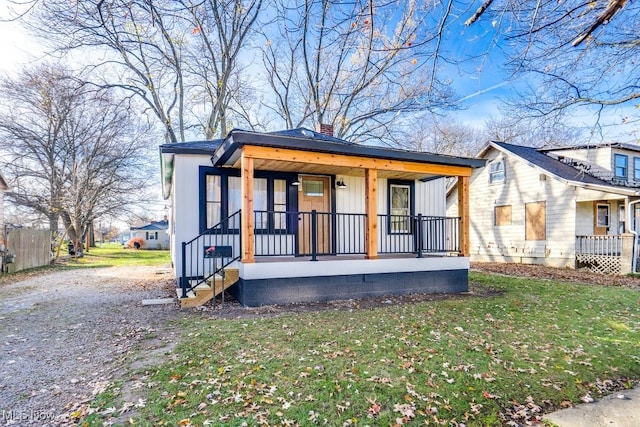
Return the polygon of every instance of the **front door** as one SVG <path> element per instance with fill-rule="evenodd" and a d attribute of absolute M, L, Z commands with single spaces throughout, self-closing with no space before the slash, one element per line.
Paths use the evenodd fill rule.
<path fill-rule="evenodd" d="M 318 254 L 329 253 L 330 245 L 330 209 L 330 178 L 322 176 L 300 176 L 301 184 L 299 187 L 299 196 L 298 200 L 299 210 L 299 243 L 300 253 L 305 254 L 312 254 L 312 223 L 313 219 L 312 215 L 312 211 L 316 210 L 316 251 Z"/>

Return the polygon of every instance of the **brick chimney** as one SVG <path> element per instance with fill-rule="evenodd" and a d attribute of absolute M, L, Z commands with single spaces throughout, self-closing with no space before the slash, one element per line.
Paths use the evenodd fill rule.
<path fill-rule="evenodd" d="M 330 136 L 334 136 L 334 129 L 332 124 L 329 124 L 321 123 L 317 125 L 317 127 L 316 131 L 322 134 Z"/>

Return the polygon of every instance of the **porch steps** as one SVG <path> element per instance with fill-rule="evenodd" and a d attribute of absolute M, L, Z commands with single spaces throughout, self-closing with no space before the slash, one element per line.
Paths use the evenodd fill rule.
<path fill-rule="evenodd" d="M 236 268 L 227 268 L 225 271 L 224 278 L 220 275 L 215 275 L 215 284 L 214 283 L 214 278 L 208 279 L 207 284 L 203 283 L 195 287 L 193 291 L 188 292 L 186 298 L 182 298 L 182 291 L 180 288 L 176 288 L 177 295 L 180 302 L 181 308 L 197 307 L 203 305 L 217 296 L 234 284 L 239 280 L 239 270 Z M 215 285 L 215 295 L 212 288 L 212 285 Z"/>

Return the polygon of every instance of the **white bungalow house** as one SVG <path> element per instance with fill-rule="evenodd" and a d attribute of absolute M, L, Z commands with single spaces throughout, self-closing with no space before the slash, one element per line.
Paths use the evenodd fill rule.
<path fill-rule="evenodd" d="M 179 286 L 178 293 L 183 307 L 201 304 L 228 288 L 244 306 L 251 306 L 365 297 L 379 295 L 425 292 L 459 292 L 468 290 L 468 181 L 473 169 L 485 165 L 483 160 L 430 154 L 359 145 L 325 134 L 301 128 L 277 132 L 263 133 L 233 130 L 222 140 L 167 144 L 160 146 L 164 197 L 171 199 L 170 232 L 172 239 L 171 253 Z M 460 217 L 446 218 L 445 178 L 458 177 Z"/>
<path fill-rule="evenodd" d="M 540 149 L 491 141 L 477 157 L 487 160 L 487 168 L 475 170 L 470 179 L 470 215 L 471 219 L 470 254 L 472 261 L 484 261 L 532 263 L 563 267 L 588 267 L 597 272 L 620 274 L 631 272 L 636 264 L 633 257 L 636 220 L 640 213 L 640 146 L 616 143 Z M 457 211 L 456 189 L 452 188 L 448 200 L 448 214 L 455 215 Z"/>

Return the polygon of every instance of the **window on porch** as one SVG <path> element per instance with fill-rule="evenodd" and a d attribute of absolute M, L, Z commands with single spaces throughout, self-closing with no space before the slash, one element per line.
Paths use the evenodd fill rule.
<path fill-rule="evenodd" d="M 254 179 L 254 211 L 256 211 L 254 226 L 256 231 L 266 232 L 276 230 L 285 230 L 287 226 L 287 208 L 288 204 L 287 189 L 287 180 L 274 177 L 260 177 Z M 242 206 L 241 187 L 241 180 L 239 176 L 219 174 L 206 174 L 204 178 L 205 191 L 203 203 L 205 207 L 204 218 L 205 228 L 207 229 L 217 225 L 227 217 L 240 210 Z M 237 231 L 240 223 L 227 225 L 230 231 Z"/>
<path fill-rule="evenodd" d="M 610 208 L 609 204 L 597 204 L 597 210 L 596 227 L 609 227 L 610 223 Z"/>
<path fill-rule="evenodd" d="M 413 189 L 410 183 L 394 182 L 390 181 L 388 186 L 389 212 L 389 225 L 388 229 L 390 234 L 407 234 L 412 232 L 411 221 L 411 217 L 413 210 Z"/>

